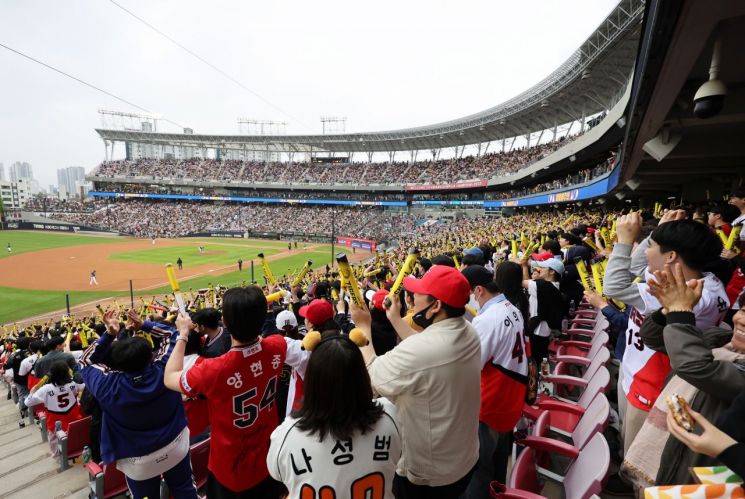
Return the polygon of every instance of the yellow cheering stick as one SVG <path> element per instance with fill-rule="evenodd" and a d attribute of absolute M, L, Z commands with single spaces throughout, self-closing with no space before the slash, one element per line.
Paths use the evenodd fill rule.
<path fill-rule="evenodd" d="M 374 269 L 367 271 L 363 272 L 362 276 L 365 277 L 369 277 L 377 275 L 382 269 L 383 268 L 374 268 Z"/>
<path fill-rule="evenodd" d="M 724 244 L 726 250 L 732 250 L 735 246 L 735 242 L 739 240 L 740 232 L 741 234 L 742 226 L 737 226 L 733 227 L 726 242 Z"/>
<path fill-rule="evenodd" d="M 719 237 L 724 247 L 728 242 L 728 238 L 722 230 L 718 229 L 717 228 L 716 233 Z"/>
<path fill-rule="evenodd" d="M 455 268 L 458 269 L 460 269 L 460 264 L 459 262 L 456 254 L 453 254 L 453 257 L 452 257 L 455 264 Z"/>
<path fill-rule="evenodd" d="M 258 256 L 259 260 L 264 272 L 264 275 L 270 285 L 274 285 L 276 283 L 276 279 L 275 279 L 263 253 L 259 253 Z"/>
<path fill-rule="evenodd" d="M 603 294 L 603 285 L 602 281 L 603 275 L 603 268 L 600 262 L 593 262 L 591 265 L 591 270 L 594 284 L 596 293 Z"/>
<path fill-rule="evenodd" d="M 589 283 L 589 277 L 584 261 L 580 261 L 576 263 L 576 268 L 580 277 L 581 283 L 586 291 L 592 289 Z"/>
<path fill-rule="evenodd" d="M 604 226 L 600 230 L 600 235 L 604 243 L 606 249 L 607 249 L 611 248 L 612 242 L 610 236 L 610 232 L 608 228 Z"/>
<path fill-rule="evenodd" d="M 181 293 L 180 286 L 176 278 L 175 274 L 175 270 L 172 264 L 166 264 L 166 271 L 169 281 L 172 290 L 180 313 L 186 315 L 186 310 L 184 301 Z"/>
<path fill-rule="evenodd" d="M 397 277 L 393 285 L 390 290 L 388 295 L 385 299 L 384 303 L 387 308 L 392 304 L 392 298 L 400 293 L 401 288 L 404 278 L 412 273 L 419 257 L 419 250 L 416 248 L 411 248 Z"/>
<path fill-rule="evenodd" d="M 582 241 L 594 251 L 598 253 L 599 249 L 591 237 L 587 236 Z"/>
<path fill-rule="evenodd" d="M 304 266 L 300 272 L 291 284 L 291 287 L 296 287 L 300 285 L 307 274 L 310 270 L 313 262 L 309 259 Z"/>
<path fill-rule="evenodd" d="M 518 247 L 516 239 L 512 239 L 511 242 L 511 255 L 513 256 L 517 256 L 518 254 Z"/>
<path fill-rule="evenodd" d="M 289 295 L 289 291 L 283 289 L 281 290 L 271 294 L 267 295 L 266 296 L 267 303 L 269 303 L 277 301 L 283 298 L 284 297 Z"/>
<path fill-rule="evenodd" d="M 336 256 L 337 263 L 339 268 L 339 273 L 342 279 L 342 285 L 345 285 L 347 290 L 349 293 L 352 300 L 357 306 L 361 308 L 365 305 L 356 279 L 352 274 L 352 270 L 348 262 L 347 255 L 344 253 L 338 253 Z"/>

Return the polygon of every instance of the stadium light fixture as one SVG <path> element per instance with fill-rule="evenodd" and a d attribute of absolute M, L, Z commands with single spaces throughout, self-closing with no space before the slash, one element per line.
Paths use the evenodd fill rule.
<path fill-rule="evenodd" d="M 638 180 L 631 178 L 633 179 L 628 180 L 625 185 L 631 189 L 633 191 L 634 191 L 640 186 L 640 182 Z"/>

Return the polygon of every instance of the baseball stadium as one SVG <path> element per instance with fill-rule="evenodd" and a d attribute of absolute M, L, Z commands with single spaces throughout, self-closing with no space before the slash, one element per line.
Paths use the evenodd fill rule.
<path fill-rule="evenodd" d="M 103 145 L 103 159 L 88 166 L 77 196 L 34 195 L 15 203 L 17 186 L 0 182 L 0 367 L 7 393 L 0 415 L 0 498 L 182 497 L 296 499 L 715 497 L 745 497 L 745 308 L 745 84 L 745 3 L 734 1 L 619 0 L 574 52 L 548 75 L 511 98 L 479 112 L 436 123 L 372 132 L 346 132 L 343 118 L 323 117 L 323 134 L 288 134 L 280 122 L 238 119 L 248 134 L 195 133 L 200 127 L 164 131 L 164 118 L 148 112 L 98 110 L 102 125 L 90 131 Z M 113 0 L 112 4 L 227 78 L 224 72 Z"/>

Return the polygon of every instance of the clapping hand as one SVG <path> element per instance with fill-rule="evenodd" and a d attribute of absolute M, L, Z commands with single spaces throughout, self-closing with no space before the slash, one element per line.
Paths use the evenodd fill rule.
<path fill-rule="evenodd" d="M 127 319 L 126 328 L 134 332 L 141 329 L 144 323 L 144 322 L 134 310 L 129 310 L 127 315 Z"/>
<path fill-rule="evenodd" d="M 115 310 L 110 310 L 104 313 L 103 322 L 106 327 L 107 333 L 111 336 L 117 336 L 120 330 L 120 326 L 118 314 Z"/>
<path fill-rule="evenodd" d="M 618 217 L 616 224 L 616 234 L 618 243 L 632 245 L 638 238 L 641 232 L 642 220 L 641 214 L 639 212 L 635 212 Z"/>
<path fill-rule="evenodd" d="M 663 271 L 654 271 L 654 278 L 647 281 L 652 295 L 656 297 L 666 310 L 670 312 L 681 311 L 693 311 L 694 307 L 701 297 L 703 289 L 703 280 L 697 279 L 686 281 L 681 264 L 677 263 L 673 270 L 669 264 L 666 264 Z"/>

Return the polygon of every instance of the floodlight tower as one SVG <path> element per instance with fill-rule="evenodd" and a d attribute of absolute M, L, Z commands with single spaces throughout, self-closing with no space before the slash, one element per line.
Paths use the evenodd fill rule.
<path fill-rule="evenodd" d="M 238 117 L 237 121 L 240 134 L 257 135 L 286 135 L 286 130 L 287 122 L 283 122 L 270 120 L 258 120 Z"/>
<path fill-rule="evenodd" d="M 328 133 L 345 133 L 346 129 L 346 125 L 347 117 L 320 116 L 320 120 L 322 124 L 323 135 L 326 135 Z"/>

